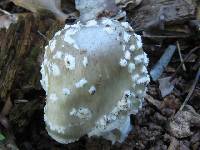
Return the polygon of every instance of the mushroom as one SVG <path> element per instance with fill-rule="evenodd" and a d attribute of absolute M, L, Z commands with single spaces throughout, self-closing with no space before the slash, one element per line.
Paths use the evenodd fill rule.
<path fill-rule="evenodd" d="M 141 37 L 135 34 L 128 22 L 120 22 L 111 18 L 102 17 L 97 19 L 91 19 L 85 22 L 78 22 L 73 25 L 66 25 L 62 30 L 58 31 L 55 35 L 49 42 L 45 49 L 44 60 L 41 66 L 41 72 L 42 76 L 41 83 L 46 92 L 47 98 L 46 105 L 44 109 L 44 118 L 47 130 L 49 135 L 58 142 L 66 144 L 76 141 L 82 136 L 86 134 L 89 136 L 101 136 L 114 142 L 123 142 L 131 129 L 130 118 L 130 114 L 135 114 L 142 105 L 142 102 L 146 92 L 146 86 L 150 80 L 147 70 L 148 60 L 147 56 L 143 51 Z"/>
<path fill-rule="evenodd" d="M 61 8 L 60 4 L 61 6 L 61 0 L 10 0 L 17 5 L 27 9 L 37 14 L 38 13 L 45 10 L 52 12 L 57 18 L 58 19 L 63 22 L 64 22 L 67 17 L 67 15 L 66 14 L 62 12 Z"/>

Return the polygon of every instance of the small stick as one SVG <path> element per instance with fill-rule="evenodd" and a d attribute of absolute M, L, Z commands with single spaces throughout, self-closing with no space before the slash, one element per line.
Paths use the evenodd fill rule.
<path fill-rule="evenodd" d="M 181 52 L 180 45 L 178 41 L 176 43 L 179 55 L 182 65 L 183 70 L 186 71 L 186 69 L 183 59 Z"/>
<path fill-rule="evenodd" d="M 191 96 L 192 95 L 197 83 L 198 83 L 198 82 L 200 75 L 200 68 L 199 68 L 194 81 L 190 89 L 190 91 L 187 96 L 185 100 L 179 110 L 179 111 L 183 111 L 182 110 L 189 100 Z"/>
<path fill-rule="evenodd" d="M 18 99 L 20 100 L 15 100 L 15 103 L 27 103 L 29 101 L 24 99 Z"/>
<path fill-rule="evenodd" d="M 188 60 L 188 59 L 191 55 L 192 53 L 199 49 L 200 49 L 200 46 L 198 46 L 196 47 L 191 50 L 190 51 L 187 55 L 183 60 L 183 62 L 181 62 L 181 63 L 178 67 L 175 72 L 172 76 L 170 80 L 171 82 L 176 76 L 176 75 L 180 69 L 183 63 Z"/>
<path fill-rule="evenodd" d="M 0 8 L 0 11 L 5 14 L 8 15 L 13 15 L 7 11 Z"/>
<path fill-rule="evenodd" d="M 39 31 L 37 31 L 39 35 L 43 37 L 45 40 L 45 41 L 49 41 L 49 39 L 43 34 L 38 30 Z"/>
<path fill-rule="evenodd" d="M 173 38 L 171 39 L 176 38 L 185 38 L 189 36 L 187 35 L 176 35 L 178 36 L 174 35 L 144 35 L 141 37 L 148 38 Z"/>

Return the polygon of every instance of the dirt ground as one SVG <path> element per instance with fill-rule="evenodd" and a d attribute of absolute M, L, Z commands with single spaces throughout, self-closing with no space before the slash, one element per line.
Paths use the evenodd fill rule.
<path fill-rule="evenodd" d="M 24 29 L 29 26 L 30 21 L 31 36 L 39 45 L 41 51 L 36 54 L 28 53 L 18 57 L 23 60 L 17 65 L 21 66 L 24 62 L 33 61 L 34 73 L 26 65 L 19 70 L 17 70 L 10 89 L 4 92 L 7 94 L 2 94 L 0 101 L 1 114 L 0 115 L 0 149 L 41 150 L 134 150 L 132 149 L 141 150 L 200 150 L 200 50 L 200 16 L 198 10 L 200 10 L 200 4 L 194 0 L 190 3 L 186 4 L 184 0 L 177 0 L 177 4 L 169 0 L 164 3 L 159 3 L 152 0 L 147 1 L 154 3 L 155 8 L 159 8 L 163 5 L 168 9 L 172 9 L 171 5 L 173 4 L 174 10 L 180 9 L 180 11 L 174 15 L 164 9 L 155 16 L 147 4 L 143 1 L 138 7 L 124 7 L 128 15 L 127 19 L 138 34 L 142 35 L 144 44 L 144 50 L 148 55 L 150 62 L 148 69 L 150 73 L 163 54 L 169 49 L 169 45 L 174 45 L 176 49 L 171 60 L 158 80 L 152 80 L 148 86 L 148 91 L 142 108 L 137 114 L 130 117 L 133 125 L 133 129 L 130 133 L 125 142 L 112 145 L 111 142 L 101 138 L 89 138 L 85 136 L 75 143 L 64 145 L 57 143 L 49 137 L 46 131 L 43 116 L 43 109 L 45 102 L 45 93 L 39 83 L 40 58 L 42 57 L 46 41 L 37 33 L 33 33 L 35 29 L 39 29 L 44 32 L 44 28 L 48 28 L 49 32 L 44 34 L 50 38 L 56 30 L 63 26 L 56 23 L 54 18 L 49 19 L 45 16 L 44 25 L 40 25 L 43 19 L 39 18 L 39 21 L 32 16 L 26 18 L 19 26 L 23 26 L 23 30 L 18 29 L 0 30 L 0 59 L 3 59 L 3 48 L 7 47 L 10 51 L 9 56 L 15 46 L 6 47 L 2 42 L 18 35 L 11 33 L 15 30 L 18 34 L 23 35 L 22 31 L 30 32 Z M 0 3 L 0 8 L 11 13 L 30 13 L 27 9 L 16 6 L 11 1 L 3 0 Z M 8 75 L 2 72 L 7 72 L 10 66 L 7 62 L 6 65 L 0 61 L 0 78 L 5 77 L 0 83 L 2 84 Z M 162 95 L 168 88 L 167 83 L 174 88 L 166 95 Z M 37 77 L 27 76 L 29 72 L 39 76 Z M 70 12 L 74 12 L 73 3 L 70 6 Z M 172 78 L 170 82 L 167 82 L 166 77 Z M 44 40 L 41 42 L 37 41 L 37 37 Z M 161 80 L 166 83 L 161 87 Z M 31 44 L 30 49 L 36 48 Z M 26 58 L 26 56 L 33 57 L 34 59 Z M 68 9 L 64 9 L 64 12 L 68 13 Z M 181 54 L 183 61 L 179 58 Z M 161 19 L 164 15 L 166 19 Z M 72 22 L 72 20 L 69 19 L 68 22 Z"/>

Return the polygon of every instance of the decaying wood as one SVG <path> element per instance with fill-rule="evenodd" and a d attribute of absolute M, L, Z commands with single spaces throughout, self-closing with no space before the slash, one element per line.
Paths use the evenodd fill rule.
<path fill-rule="evenodd" d="M 24 17 L 19 18 L 18 23 L 11 25 L 8 30 L 4 29 L 0 29 L 0 42 L 1 40 L 0 49 L 0 98 L 5 100 L 7 96 L 15 92 L 15 90 L 24 88 L 31 87 L 38 89 L 41 87 L 39 81 L 41 77 L 39 71 L 40 73 L 40 64 L 42 57 L 41 57 L 44 50 L 44 47 L 47 43 L 43 37 L 36 32 L 39 31 L 45 35 L 48 33 L 49 39 L 51 36 L 61 25 L 56 22 L 56 21 L 52 19 L 38 18 L 34 18 L 30 13 Z"/>
<path fill-rule="evenodd" d="M 136 9 L 132 10 L 135 11 L 131 13 L 130 16 L 131 19 L 129 20 L 134 20 L 133 25 L 136 30 L 142 30 L 146 28 L 146 25 L 150 24 L 154 24 L 151 22 L 158 22 L 157 24 L 164 19 L 164 22 L 167 24 L 179 24 L 189 20 L 193 18 L 195 18 L 195 6 L 194 2 L 191 2 L 191 0 L 144 0 L 140 6 Z M 155 29 L 157 28 L 159 27 L 155 27 Z"/>

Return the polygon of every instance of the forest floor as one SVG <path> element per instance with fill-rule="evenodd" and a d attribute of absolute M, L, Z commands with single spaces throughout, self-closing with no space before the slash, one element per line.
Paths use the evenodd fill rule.
<path fill-rule="evenodd" d="M 56 30 L 63 26 L 59 24 L 53 18 L 49 19 L 48 17 L 36 19 L 32 16 L 22 18 L 22 23 L 18 23 L 18 26 L 23 28 L 3 30 L 0 27 L 0 59 L 4 59 L 3 54 L 5 49 L 9 51 L 9 61 L 4 61 L 0 60 L 0 98 L 0 106 L 1 110 L 0 119 L 0 149 L 5 150 L 9 149 L 32 150 L 131 150 L 135 149 L 142 150 L 200 150 L 200 47 L 200 4 L 194 0 L 161 0 L 146 0 L 136 7 L 124 7 L 128 15 L 127 21 L 131 23 L 137 34 L 142 34 L 144 51 L 149 55 L 150 63 L 148 68 L 149 72 L 154 72 L 157 65 L 163 65 L 163 61 L 169 60 L 160 76 L 153 80 L 153 77 L 148 87 L 148 91 L 142 109 L 135 115 L 131 116 L 133 128 L 125 142 L 112 145 L 111 142 L 101 138 L 89 138 L 85 136 L 75 143 L 64 145 L 57 143 L 49 137 L 46 131 L 43 116 L 43 109 L 45 102 L 45 94 L 39 83 L 40 76 L 39 74 L 41 58 L 43 54 L 45 43 L 44 37 L 36 31 L 39 29 L 47 38 L 51 37 Z M 21 51 L 19 57 L 11 57 L 12 51 L 16 48 L 15 43 L 8 46 L 10 44 L 3 44 L 6 40 L 10 42 L 17 41 L 17 37 L 28 45 L 29 44 L 29 49 L 33 50 L 39 47 L 41 51 L 36 54 L 28 53 Z M 27 10 L 19 7 L 7 0 L 1 0 L 0 5 L 1 9 L 13 14 L 22 13 L 32 14 Z M 21 68 L 13 71 L 12 83 L 8 88 L 8 90 L 2 89 L 1 85 L 9 78 L 12 73 L 10 70 L 15 69 L 16 66 Z M 34 72 L 27 66 L 20 66 L 28 61 L 34 61 L 32 65 Z M 29 41 L 18 36 L 24 36 L 23 32 L 27 32 L 30 36 Z M 3 20 L 4 13 L 0 12 L 0 25 Z M 29 43 L 31 40 L 38 44 L 38 46 Z M 73 5 L 70 5 L 70 11 L 73 12 Z M 21 59 L 19 63 L 15 64 L 17 61 L 11 61 Z M 45 27 L 49 30 L 48 33 L 44 31 Z M 151 4 L 155 8 L 148 8 Z M 160 64 L 158 64 L 158 60 L 162 60 Z M 34 73 L 34 77 L 28 72 Z M 167 52 L 169 55 L 162 55 Z M 13 34 L 14 30 L 18 34 Z M 31 31 L 27 30 L 30 26 Z M 42 42 L 37 39 L 43 39 Z M 12 66 L 10 64 L 7 62 L 12 62 Z"/>

